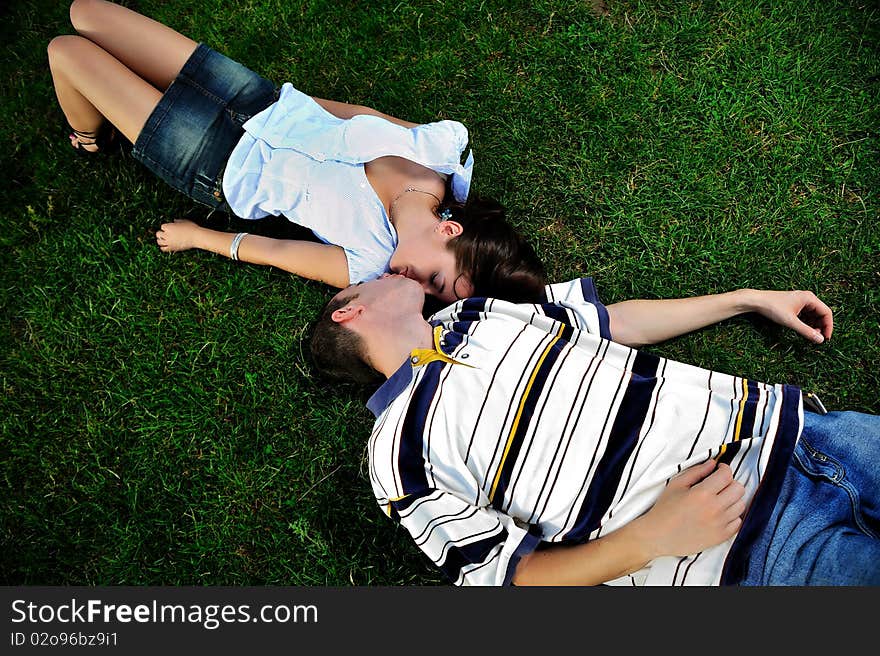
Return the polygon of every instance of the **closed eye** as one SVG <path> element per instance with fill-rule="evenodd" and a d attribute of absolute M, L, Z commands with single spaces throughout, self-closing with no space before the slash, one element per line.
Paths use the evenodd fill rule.
<path fill-rule="evenodd" d="M 431 277 L 429 281 L 432 287 L 434 287 L 437 291 L 438 295 L 442 295 L 444 291 L 445 287 L 445 280 L 438 286 L 437 279 L 439 276 L 439 272 L 435 272 Z"/>

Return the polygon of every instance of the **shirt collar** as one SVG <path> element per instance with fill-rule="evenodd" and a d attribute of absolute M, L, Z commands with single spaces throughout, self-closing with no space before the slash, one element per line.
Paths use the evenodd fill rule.
<path fill-rule="evenodd" d="M 391 403 L 410 383 L 413 377 L 413 368 L 436 361 L 441 361 L 453 364 L 459 363 L 448 355 L 455 347 L 446 339 L 452 331 L 446 331 L 438 321 L 431 321 L 433 342 L 433 348 L 427 349 L 415 349 L 411 352 L 409 360 L 404 362 L 399 369 L 380 386 L 367 402 L 367 408 L 378 418 Z"/>
<path fill-rule="evenodd" d="M 409 360 L 406 360 L 397 371 L 382 384 L 370 398 L 367 403 L 367 408 L 378 418 L 396 397 L 408 386 L 412 379 L 413 375 L 413 370 Z"/>

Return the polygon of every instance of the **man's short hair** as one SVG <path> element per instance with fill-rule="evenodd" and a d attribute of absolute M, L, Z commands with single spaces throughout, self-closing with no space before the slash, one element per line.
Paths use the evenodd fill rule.
<path fill-rule="evenodd" d="M 358 297 L 358 293 L 342 297 L 335 297 L 325 306 L 313 328 L 310 343 L 312 362 L 319 372 L 332 378 L 349 382 L 364 383 L 379 383 L 385 378 L 368 363 L 363 341 L 361 337 L 343 324 L 333 320 L 332 314 Z"/>

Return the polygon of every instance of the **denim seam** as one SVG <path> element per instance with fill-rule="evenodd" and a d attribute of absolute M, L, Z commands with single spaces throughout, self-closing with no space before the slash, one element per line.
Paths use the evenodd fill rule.
<path fill-rule="evenodd" d="M 193 79 L 181 74 L 180 79 L 185 80 L 188 85 L 197 90 L 204 96 L 220 105 L 225 109 L 227 108 L 227 101 L 221 97 L 204 88 L 203 86 Z"/>
<path fill-rule="evenodd" d="M 155 135 L 158 131 L 164 118 L 170 110 L 166 108 L 162 113 L 161 116 L 157 115 L 154 127 L 147 136 L 145 143 L 138 149 L 137 156 L 144 160 L 149 162 L 155 167 L 162 170 L 165 175 L 179 181 L 179 176 L 173 171 L 164 166 L 163 163 L 146 154 L 147 147 L 151 142 Z"/>
<path fill-rule="evenodd" d="M 861 515 L 858 491 L 846 480 L 846 470 L 837 460 L 817 450 L 802 437 L 800 441 L 811 457 L 834 468 L 835 473 L 832 477 L 826 472 L 812 465 L 808 467 L 798 453 L 794 454 L 802 469 L 809 474 L 820 476 L 829 483 L 846 491 L 850 499 L 852 515 L 855 523 L 863 533 L 875 539 L 880 539 L 868 526 Z"/>
<path fill-rule="evenodd" d="M 145 134 L 146 140 L 140 147 L 135 148 L 135 154 L 141 156 L 150 144 L 162 122 L 170 109 L 169 104 L 159 103 L 154 111 L 155 113 L 149 116 L 144 128 L 149 127 L 153 128 L 149 132 Z M 135 140 L 135 144 L 139 141 L 140 133 Z"/>
<path fill-rule="evenodd" d="M 231 108 L 228 101 L 206 89 L 194 79 L 181 74 L 180 78 L 205 97 L 221 107 L 225 113 L 227 113 L 231 120 L 241 125 L 252 117 L 252 115 L 238 112 Z"/>

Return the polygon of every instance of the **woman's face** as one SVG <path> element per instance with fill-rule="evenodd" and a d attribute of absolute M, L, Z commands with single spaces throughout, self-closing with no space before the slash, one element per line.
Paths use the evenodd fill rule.
<path fill-rule="evenodd" d="M 392 255 L 389 265 L 391 271 L 419 282 L 424 292 L 446 303 L 452 303 L 459 299 L 472 295 L 473 290 L 469 280 L 459 272 L 453 251 L 448 248 L 449 241 L 462 232 L 460 224 L 452 221 L 441 221 L 430 228 L 413 234 L 400 235 L 397 247 Z"/>

